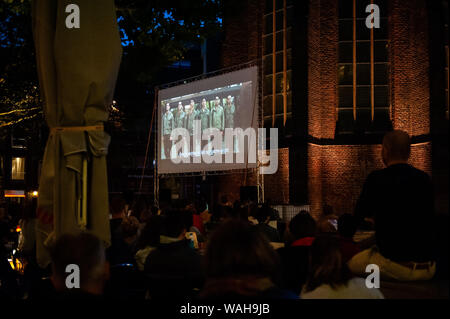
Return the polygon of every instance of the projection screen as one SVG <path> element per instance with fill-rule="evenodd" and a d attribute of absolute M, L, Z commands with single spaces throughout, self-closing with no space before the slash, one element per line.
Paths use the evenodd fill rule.
<path fill-rule="evenodd" d="M 247 68 L 160 90 L 158 96 L 158 129 L 157 170 L 158 174 L 184 173 L 217 171 L 248 168 L 256 168 L 256 148 L 258 121 L 258 110 L 257 103 L 258 99 L 257 66 Z"/>

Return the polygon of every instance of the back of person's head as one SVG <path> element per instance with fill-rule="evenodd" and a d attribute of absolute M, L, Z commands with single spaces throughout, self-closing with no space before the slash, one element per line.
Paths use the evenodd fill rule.
<path fill-rule="evenodd" d="M 323 206 L 322 215 L 323 216 L 325 217 L 334 215 L 334 210 L 332 206 L 330 205 L 326 204 Z"/>
<path fill-rule="evenodd" d="M 192 225 L 192 213 L 188 211 L 180 209 L 173 209 L 165 212 L 163 217 L 161 233 L 163 235 L 174 238 L 178 238 L 182 236 Z"/>
<path fill-rule="evenodd" d="M 346 213 L 346 214 L 341 215 L 338 220 L 338 232 L 342 237 L 351 238 L 353 237 L 356 232 L 357 228 L 357 223 L 355 217 L 351 214 Z"/>
<path fill-rule="evenodd" d="M 221 220 L 239 219 L 239 209 L 232 209 L 232 208 L 228 206 L 223 206 L 221 205 L 217 207 L 217 212 L 220 219 Z"/>
<path fill-rule="evenodd" d="M 272 215 L 272 209 L 267 205 L 262 205 L 262 206 L 257 208 L 256 212 L 254 217 L 258 220 L 259 223 L 264 223 L 270 219 Z"/>
<path fill-rule="evenodd" d="M 152 215 L 148 220 L 145 225 L 139 237 L 138 248 L 142 249 L 149 246 L 155 247 L 159 244 L 162 225 L 162 217 L 157 215 Z"/>
<path fill-rule="evenodd" d="M 207 205 L 205 200 L 201 199 L 197 199 L 194 204 L 195 208 L 197 214 L 201 214 L 203 212 L 207 209 Z"/>
<path fill-rule="evenodd" d="M 228 205 L 228 196 L 226 195 L 222 195 L 221 197 L 220 204 L 223 205 Z"/>
<path fill-rule="evenodd" d="M 405 132 L 400 130 L 394 130 L 385 134 L 383 139 L 382 152 L 383 162 L 387 165 L 391 162 L 407 162 L 409 158 L 410 154 L 411 147 L 411 143 L 409 135 Z"/>
<path fill-rule="evenodd" d="M 123 192 L 123 197 L 126 203 L 126 204 L 131 205 L 133 201 L 134 197 L 134 192 L 131 190 L 127 190 Z"/>
<path fill-rule="evenodd" d="M 121 223 L 123 238 L 131 238 L 136 236 L 138 232 L 139 226 L 139 222 L 137 218 L 133 216 L 129 216 L 122 219 L 122 223 Z"/>
<path fill-rule="evenodd" d="M 60 237 L 51 248 L 52 270 L 52 281 L 57 291 L 61 291 L 66 290 L 65 280 L 68 275 L 65 268 L 70 264 L 79 266 L 80 284 L 80 290 L 88 292 L 98 294 L 102 292 L 104 283 L 109 275 L 105 255 L 105 249 L 102 241 L 92 234 L 88 233 L 80 233 L 78 234 L 65 234 Z"/>
<path fill-rule="evenodd" d="M 338 237 L 336 235 L 328 233 L 329 234 L 323 234 L 316 237 L 311 247 L 309 264 L 310 262 L 310 268 L 309 268 L 307 281 L 305 287 L 305 291 L 311 291 L 324 284 L 330 285 L 333 288 L 346 284 L 351 277 L 349 270 L 343 261 Z"/>
<path fill-rule="evenodd" d="M 111 199 L 110 206 L 110 211 L 113 219 L 114 218 L 121 218 L 125 217 L 125 207 L 126 203 L 122 196 L 115 196 Z"/>
<path fill-rule="evenodd" d="M 218 228 L 212 234 L 206 250 L 205 259 L 205 266 L 207 278 L 220 278 L 248 276 L 267 277 L 274 279 L 277 275 L 279 264 L 278 256 L 264 235 L 255 227 L 247 222 L 236 220 L 231 220 L 224 223 Z"/>
<path fill-rule="evenodd" d="M 294 239 L 298 239 L 306 237 L 314 237 L 316 233 L 316 222 L 312 216 L 306 211 L 302 210 L 296 215 L 292 218 L 289 224 L 289 230 L 292 235 Z"/>

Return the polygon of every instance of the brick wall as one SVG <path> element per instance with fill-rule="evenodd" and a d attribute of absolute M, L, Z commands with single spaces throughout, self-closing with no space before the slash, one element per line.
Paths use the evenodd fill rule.
<path fill-rule="evenodd" d="M 409 1 L 391 0 L 389 21 L 391 76 L 391 90 L 392 120 L 394 128 L 404 130 L 413 136 L 430 134 L 429 87 L 429 65 L 427 20 L 426 5 L 425 0 L 413 0 Z"/>
<path fill-rule="evenodd" d="M 299 156 L 307 157 L 307 195 L 313 216 L 319 216 L 323 204 L 331 204 L 338 214 L 352 211 L 366 176 L 373 170 L 383 167 L 380 156 L 381 145 L 337 145 L 333 142 L 336 124 L 337 88 L 338 38 L 338 2 L 334 0 L 309 0 L 307 48 L 308 58 L 307 104 L 308 130 L 309 137 L 320 142 L 308 144 L 306 152 L 291 157 L 291 165 L 295 165 L 295 158 Z M 428 137 L 430 131 L 428 35 L 425 0 L 390 0 L 389 10 L 390 66 L 391 116 L 394 128 L 404 130 L 414 137 L 419 136 L 426 142 L 412 145 L 411 164 L 431 174 L 431 144 Z M 237 65 L 260 57 L 261 51 L 263 2 L 255 0 L 242 0 L 239 13 L 233 12 L 233 17 L 224 19 L 225 36 L 223 46 L 222 62 L 224 67 Z M 285 203 L 301 190 L 289 189 L 289 149 L 282 149 L 279 155 L 279 172 L 272 176 L 265 176 L 265 198 L 276 202 Z M 244 182 L 244 176 L 238 175 L 221 176 L 217 187 L 238 198 L 239 188 Z M 247 176 L 246 185 L 256 185 L 256 175 Z"/>
<path fill-rule="evenodd" d="M 318 138 L 333 138 L 336 124 L 335 112 L 335 108 L 337 104 L 337 73 L 338 51 L 338 12 L 337 1 L 331 0 L 310 0 L 308 28 L 308 121 L 309 135 Z"/>
<path fill-rule="evenodd" d="M 272 203 L 283 204 L 289 204 L 289 148 L 283 148 L 279 149 L 278 156 L 278 170 L 275 174 L 271 175 L 264 175 L 265 200 Z"/>
<path fill-rule="evenodd" d="M 225 68 L 235 66 L 256 59 L 261 56 L 262 44 L 262 20 L 264 7 L 263 2 L 256 0 L 243 0 L 238 3 L 234 1 L 235 4 L 225 8 L 229 11 L 233 11 L 228 14 L 225 13 L 224 22 L 224 40 L 222 48 L 222 66 Z"/>
<path fill-rule="evenodd" d="M 335 108 L 337 104 L 338 18 L 337 1 L 325 0 L 310 0 L 308 28 L 308 117 L 309 137 L 323 141 L 319 144 L 308 143 L 308 196 L 312 214 L 316 217 L 320 215 L 323 205 L 328 204 L 334 207 L 336 213 L 340 214 L 353 211 L 357 199 L 366 176 L 373 170 L 383 168 L 380 155 L 382 145 L 325 145 L 333 143 L 336 119 Z M 409 1 L 391 0 L 389 11 L 390 56 L 391 68 L 390 78 L 391 90 L 392 120 L 394 128 L 404 130 L 413 136 L 426 136 L 430 133 L 429 112 L 429 85 L 428 80 L 429 66 L 425 0 L 415 0 Z M 412 145 L 411 164 L 431 174 L 431 142 Z"/>
<path fill-rule="evenodd" d="M 381 145 L 319 145 L 310 143 L 308 146 L 308 164 L 309 178 L 308 182 L 309 194 L 309 203 L 311 206 L 311 212 L 316 218 L 320 215 L 324 204 L 332 205 L 337 214 L 352 213 L 363 184 L 367 176 L 371 171 L 383 168 L 383 164 L 381 158 Z M 410 163 L 414 166 L 425 171 L 431 175 L 431 143 L 421 143 L 412 145 Z"/>

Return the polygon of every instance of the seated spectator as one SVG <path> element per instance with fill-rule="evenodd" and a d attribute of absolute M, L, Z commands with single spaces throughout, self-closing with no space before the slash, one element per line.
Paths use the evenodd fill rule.
<path fill-rule="evenodd" d="M 335 235 L 325 234 L 317 237 L 311 247 L 311 252 L 309 269 L 307 281 L 302 290 L 300 298 L 305 299 L 384 299 L 382 293 L 376 288 L 367 288 L 363 278 L 353 278 L 351 274 L 343 260 L 339 245 L 339 239 Z"/>
<path fill-rule="evenodd" d="M 255 298 L 297 298 L 294 294 L 282 290 L 277 287 L 279 272 L 279 258 L 264 235 L 254 226 L 247 222 L 236 220 L 230 220 L 221 225 L 212 235 L 206 251 L 205 266 L 207 279 L 205 285 L 200 294 L 202 298 L 212 299 L 223 298 L 240 298 L 244 299 Z"/>
<path fill-rule="evenodd" d="M 408 164 L 410 153 L 410 139 L 407 133 L 399 130 L 395 130 L 386 134 L 383 140 L 382 151 L 382 158 L 386 167 L 381 170 L 374 171 L 367 177 L 355 209 L 355 216 L 359 222 L 372 217 L 375 222 L 375 233 L 376 245 L 357 254 L 348 263 L 351 270 L 356 274 L 364 274 L 366 266 L 371 263 L 379 266 L 382 279 L 403 281 L 428 280 L 434 276 L 436 269 L 435 256 L 435 249 L 436 245 L 434 227 L 434 203 L 431 179 L 426 173 Z"/>
<path fill-rule="evenodd" d="M 111 200 L 110 205 L 111 218 L 110 221 L 111 240 L 112 242 L 117 238 L 122 238 L 122 231 L 121 227 L 122 219 L 127 216 L 126 215 L 126 204 L 125 200 L 121 197 L 120 196 L 116 196 Z"/>
<path fill-rule="evenodd" d="M 280 237 L 277 229 L 272 227 L 268 224 L 270 221 L 273 215 L 272 209 L 268 206 L 267 205 L 263 205 L 257 209 L 256 216 L 258 223 L 256 226 L 268 239 L 271 242 L 281 242 Z"/>
<path fill-rule="evenodd" d="M 140 235 L 137 245 L 137 251 L 135 255 L 136 264 L 139 270 L 143 272 L 146 259 L 151 251 L 155 250 L 159 243 L 160 239 L 162 216 L 155 215 L 150 217 Z"/>
<path fill-rule="evenodd" d="M 360 252 L 359 246 L 354 242 L 353 237 L 355 235 L 357 228 L 356 221 L 353 215 L 349 214 L 344 214 L 339 217 L 338 222 L 338 229 L 340 245 L 341 252 L 345 263 L 349 260 L 355 255 Z"/>
<path fill-rule="evenodd" d="M 288 226 L 288 230 L 292 239 L 292 242 L 287 244 L 286 246 L 277 250 L 280 256 L 282 265 L 283 287 L 292 291 L 297 295 L 300 293 L 302 285 L 305 283 L 308 270 L 308 259 L 310 248 L 314 240 L 316 231 L 316 225 L 315 221 L 307 211 L 302 211 L 292 218 Z"/>
<path fill-rule="evenodd" d="M 105 283 L 109 277 L 109 266 L 105 258 L 105 252 L 103 244 L 96 236 L 88 233 L 82 233 L 75 235 L 69 234 L 63 235 L 59 238 L 51 249 L 52 269 L 51 280 L 56 292 L 56 298 L 83 299 L 97 298 L 103 294 Z M 79 288 L 73 288 L 69 289 L 66 285 L 66 279 L 71 274 L 66 272 L 66 267 L 71 264 L 79 266 Z"/>
<path fill-rule="evenodd" d="M 149 208 L 147 202 L 144 197 L 139 197 L 137 201 L 134 204 L 132 209 L 133 215 L 131 216 L 137 217 L 140 222 L 141 223 L 145 223 L 146 221 L 149 217 L 151 213 Z"/>
<path fill-rule="evenodd" d="M 193 218 L 193 222 L 191 228 L 188 230 L 196 233 L 198 237 L 205 235 L 205 223 L 208 222 L 201 217 L 205 216 L 205 211 L 207 211 L 206 207 L 206 203 L 202 201 L 199 201 L 194 204 L 190 205 L 187 209 L 192 211 Z"/>
<path fill-rule="evenodd" d="M 133 216 L 123 218 L 120 226 L 121 230 L 121 237 L 117 236 L 112 240 L 111 245 L 107 250 L 107 258 L 112 266 L 120 264 L 135 264 L 134 254 L 137 237 L 139 226 L 139 221 Z"/>
<path fill-rule="evenodd" d="M 159 246 L 149 254 L 145 263 L 144 270 L 149 280 L 149 293 L 152 298 L 169 297 L 188 297 L 194 295 L 194 290 L 200 288 L 203 283 L 203 273 L 201 257 L 191 245 L 191 241 L 185 238 L 186 230 L 192 225 L 192 216 L 183 210 L 173 210 L 165 213 L 162 222 L 162 227 Z"/>
<path fill-rule="evenodd" d="M 329 233 L 329 232 L 333 233 L 337 231 L 337 221 L 338 217 L 334 214 L 333 207 L 329 205 L 324 205 L 323 210 L 323 212 L 319 219 L 317 223 L 317 232 L 320 233 Z"/>
<path fill-rule="evenodd" d="M 0 296 L 0 300 L 19 299 L 19 294 L 18 277 L 14 270 L 13 270 L 8 262 L 8 258 L 10 258 L 10 254 L 6 248 L 5 243 L 10 232 L 10 230 L 7 223 L 2 223 L 3 216 L 3 212 L 1 207 L 0 210 Z"/>

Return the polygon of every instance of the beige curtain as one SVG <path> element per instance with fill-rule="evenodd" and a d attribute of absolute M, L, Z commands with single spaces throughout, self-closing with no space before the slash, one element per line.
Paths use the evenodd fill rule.
<path fill-rule="evenodd" d="M 41 94 L 44 102 L 44 113 L 50 132 L 45 151 L 39 185 L 37 236 L 37 258 L 40 266 L 45 267 L 50 263 L 48 246 L 63 233 L 74 233 L 86 230 L 92 232 L 104 241 L 106 245 L 110 244 L 108 196 L 106 166 L 106 158 L 110 137 L 103 130 L 101 125 L 108 117 L 107 106 L 111 103 L 120 62 L 122 50 L 113 0 L 79 0 L 75 1 L 53 0 L 34 0 L 33 5 L 33 29 Z M 81 225 L 79 215 L 81 210 L 83 177 L 83 163 L 87 159 L 87 222 L 85 227 Z M 77 4 L 80 10 L 80 28 L 66 28 L 66 17 L 71 14 L 66 12 L 66 7 L 72 3 Z"/>

